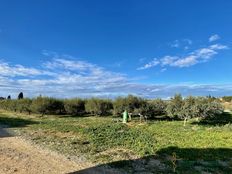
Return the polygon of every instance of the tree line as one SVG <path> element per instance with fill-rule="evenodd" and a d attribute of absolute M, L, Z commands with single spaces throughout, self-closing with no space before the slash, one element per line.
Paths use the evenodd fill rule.
<path fill-rule="evenodd" d="M 65 114 L 77 116 L 82 116 L 86 114 L 101 116 L 113 115 L 117 116 L 121 116 L 123 111 L 127 110 L 131 114 L 138 115 L 140 114 L 145 116 L 149 119 L 155 118 L 159 116 L 167 116 L 171 118 L 176 118 L 184 120 L 190 119 L 196 117 L 206 118 L 207 117 L 212 117 L 223 112 L 224 109 L 219 100 L 215 98 L 209 97 L 195 97 L 191 96 L 184 98 L 179 94 L 177 94 L 169 100 L 156 99 L 150 100 L 135 96 L 131 95 L 124 97 L 119 97 L 113 100 L 109 99 L 92 98 L 88 99 L 75 98 L 73 99 L 59 99 L 48 97 L 44 97 L 40 96 L 34 99 L 24 98 L 21 93 L 17 99 L 0 100 L 0 109 L 17 112 L 27 112 L 28 114 L 35 113 L 43 115 L 48 114 Z"/>

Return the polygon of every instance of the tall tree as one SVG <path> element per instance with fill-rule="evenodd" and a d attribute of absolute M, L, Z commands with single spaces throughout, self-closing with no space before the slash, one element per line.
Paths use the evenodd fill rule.
<path fill-rule="evenodd" d="M 18 96 L 18 99 L 23 99 L 24 98 L 23 93 L 24 92 L 20 92 Z"/>

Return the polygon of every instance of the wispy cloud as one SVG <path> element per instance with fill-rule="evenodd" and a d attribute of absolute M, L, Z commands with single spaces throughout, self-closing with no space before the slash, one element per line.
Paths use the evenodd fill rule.
<path fill-rule="evenodd" d="M 209 37 L 209 42 L 211 42 L 216 41 L 220 39 L 220 36 L 216 34 Z"/>
<path fill-rule="evenodd" d="M 170 45 L 170 47 L 175 48 L 182 48 L 186 50 L 189 49 L 189 46 L 192 45 L 193 41 L 192 43 L 192 40 L 188 39 L 182 39 L 180 40 L 176 40 L 172 42 L 168 45 Z"/>
<path fill-rule="evenodd" d="M 151 68 L 159 64 L 160 62 L 155 58 L 150 62 L 148 63 L 143 66 L 138 68 L 138 70 L 142 70 Z"/>
<path fill-rule="evenodd" d="M 97 65 L 81 60 L 76 60 L 70 59 L 64 56 L 59 56 L 59 58 L 52 58 L 52 60 L 44 63 L 42 67 L 38 68 L 30 68 L 20 65 L 10 65 L 2 61 L 0 65 L 0 80 L 2 85 L 5 84 L 4 89 L 12 89 L 8 92 L 23 90 L 28 92 L 31 97 L 37 94 L 54 95 L 61 97 L 77 96 L 79 95 L 83 96 L 94 95 L 100 93 L 104 93 L 104 88 L 108 87 L 117 86 L 124 83 L 128 80 L 124 74 L 108 71 L 101 67 Z M 2 89 L 4 87 L 0 87 Z"/>
<path fill-rule="evenodd" d="M 162 67 L 166 66 L 177 67 L 181 68 L 182 67 L 187 67 L 192 66 L 196 64 L 206 62 L 210 60 L 214 55 L 218 54 L 219 50 L 229 49 L 229 47 L 225 45 L 219 44 L 214 44 L 207 47 L 198 49 L 192 52 L 190 52 L 185 56 L 182 57 L 178 56 L 165 56 L 159 59 L 154 59 L 150 62 L 138 68 L 138 70 L 142 70 L 152 68 L 152 67 L 160 65 Z"/>
<path fill-rule="evenodd" d="M 25 67 L 21 65 L 10 65 L 10 64 L 3 61 L 3 59 L 0 63 L 0 72 L 1 76 L 8 76 L 12 77 L 19 76 L 24 76 L 28 77 L 30 76 L 47 75 L 52 75 L 49 72 L 41 70 L 35 68 Z"/>
<path fill-rule="evenodd" d="M 164 98 L 170 97 L 176 93 L 181 93 L 184 95 L 206 95 L 211 94 L 218 95 L 222 95 L 223 93 L 232 94 L 232 85 L 228 84 L 228 85 L 182 84 L 175 85 L 161 84 L 145 84 L 138 81 L 123 74 L 109 71 L 104 68 L 86 61 L 63 56 L 58 55 L 59 58 L 51 58 L 51 60 L 44 63 L 42 67 L 28 67 L 21 65 L 13 65 L 2 61 L 0 65 L 0 96 L 6 96 L 10 94 L 15 97 L 22 90 L 26 96 L 32 97 L 37 96 L 40 94 L 50 96 L 63 98 L 72 97 L 91 97 L 95 96 L 102 97 L 108 97 L 113 98 L 120 95 L 132 94 L 149 98 L 159 97 Z M 163 66 L 161 72 L 166 70 L 166 66 L 180 66 L 188 64 L 189 59 L 183 60 L 179 59 L 179 57 L 171 57 L 166 56 L 162 60 L 159 60 L 159 64 Z M 214 50 L 226 48 L 221 45 L 211 45 L 209 48 Z M 157 65 L 158 59 L 153 59 L 152 63 L 146 67 Z M 206 54 L 198 50 L 191 56 L 200 56 L 197 54 Z"/>

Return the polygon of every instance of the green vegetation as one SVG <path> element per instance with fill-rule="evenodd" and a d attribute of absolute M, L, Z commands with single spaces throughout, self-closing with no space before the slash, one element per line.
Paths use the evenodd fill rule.
<path fill-rule="evenodd" d="M 79 98 L 75 99 L 68 99 L 64 100 L 64 108 L 67 114 L 74 115 L 74 116 L 77 115 L 83 115 L 85 112 L 85 101 L 81 99 L 77 99 Z"/>
<path fill-rule="evenodd" d="M 120 116 L 124 110 L 127 110 L 130 114 L 143 116 L 144 118 L 153 119 L 158 117 L 167 115 L 169 117 L 181 119 L 186 121 L 187 120 L 196 117 L 213 117 L 218 114 L 222 113 L 224 109 L 222 105 L 216 98 L 208 97 L 194 97 L 190 96 L 184 99 L 182 97 L 179 93 L 169 100 L 171 101 L 166 101 L 159 99 L 149 100 L 134 96 L 130 95 L 126 97 L 119 97 L 114 100 L 94 98 L 86 99 L 85 100 L 76 98 L 77 99 L 65 99 L 65 100 L 47 97 L 39 97 L 32 99 L 23 98 L 21 97 L 17 100 L 8 99 L 6 100 L 0 100 L 0 109 L 9 110 L 7 111 L 23 112 L 41 114 L 42 116 L 46 114 L 53 114 L 57 115 L 64 114 L 69 114 L 74 116 L 78 116 L 88 114 L 99 116 L 103 116 L 110 115 Z"/>
<path fill-rule="evenodd" d="M 185 98 L 178 94 L 167 101 L 159 99 L 149 100 L 130 95 L 126 97 L 119 97 L 114 100 L 93 98 L 87 99 L 66 99 L 62 100 L 48 97 L 38 97 L 33 99 L 29 99 L 21 97 L 17 100 L 9 99 L 0 100 L 0 109 L 2 109 L 0 116 L 0 123 L 14 128 L 16 132 L 38 143 L 71 156 L 81 156 L 97 164 L 106 164 L 120 169 L 127 173 L 145 172 L 172 173 L 200 173 L 204 172 L 223 173 L 232 173 L 232 116 L 229 112 L 225 112 L 222 104 L 219 99 L 211 97 L 194 97 L 190 96 Z M 126 124 L 123 124 L 119 121 L 124 110 L 126 110 L 133 115 L 133 120 Z M 141 115 L 149 119 L 143 123 L 137 116 Z"/>
<path fill-rule="evenodd" d="M 113 105 L 111 100 L 102 99 L 94 98 L 90 98 L 92 99 L 88 99 L 86 102 L 85 109 L 86 107 L 86 112 L 91 114 L 94 115 L 98 115 L 100 116 L 110 114 L 112 109 L 113 109 Z"/>
<path fill-rule="evenodd" d="M 223 99 L 222 100 L 226 102 L 231 102 L 232 100 L 232 96 L 225 96 L 221 98 Z"/>
<path fill-rule="evenodd" d="M 232 117 L 230 113 L 225 113 L 216 117 L 198 120 L 190 119 L 184 127 L 181 121 L 152 120 L 145 123 L 141 123 L 136 118 L 127 124 L 115 123 L 112 116 L 104 117 L 73 117 L 61 115 L 59 116 L 56 115 L 42 116 L 8 113 L 2 111 L 0 118 L 0 124 L 6 124 L 15 128 L 17 132 L 37 143 L 45 145 L 50 148 L 72 156 L 83 156 L 92 162 L 101 163 L 107 163 L 111 166 L 120 168 L 120 170 L 125 170 L 129 173 L 133 173 L 138 170 L 134 165 L 142 165 L 143 171 L 159 171 L 159 173 L 172 173 L 174 170 L 178 173 L 202 173 L 203 171 L 217 173 L 232 173 L 232 124 Z M 157 161 L 161 164 L 157 166 L 151 162 Z"/>

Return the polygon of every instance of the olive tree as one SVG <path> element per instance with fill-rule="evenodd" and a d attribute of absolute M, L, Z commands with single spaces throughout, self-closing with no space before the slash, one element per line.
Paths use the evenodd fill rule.
<path fill-rule="evenodd" d="M 81 99 L 67 99 L 65 100 L 64 101 L 64 107 L 67 114 L 76 115 L 81 115 L 85 113 L 85 101 Z"/>
<path fill-rule="evenodd" d="M 190 96 L 186 98 L 185 98 L 182 105 L 180 113 L 178 114 L 178 118 L 183 119 L 184 119 L 184 127 L 185 125 L 187 120 L 193 118 L 197 116 L 196 113 L 195 107 L 196 103 L 196 99 L 194 97 Z"/>
<path fill-rule="evenodd" d="M 167 102 L 166 102 L 161 99 L 155 99 L 151 101 L 150 102 L 152 106 L 152 108 L 154 115 L 155 116 L 160 116 L 166 114 Z"/>
<path fill-rule="evenodd" d="M 224 107 L 222 106 L 220 102 L 216 101 L 209 100 L 208 98 L 202 97 L 198 97 L 196 100 L 195 106 L 194 107 L 194 111 L 196 115 L 196 117 L 204 118 L 208 118 L 212 117 L 211 118 L 218 114 L 220 114 L 224 111 Z"/>
<path fill-rule="evenodd" d="M 128 97 L 120 97 L 116 98 L 114 102 L 113 101 L 114 109 L 114 114 L 117 115 L 121 115 L 123 111 L 127 110 L 127 111 L 131 113 L 138 112 L 139 108 L 144 107 L 144 103 L 147 102 L 143 99 L 142 98 L 131 95 L 126 96 Z"/>
<path fill-rule="evenodd" d="M 18 111 L 23 112 L 28 112 L 29 116 L 31 113 L 32 109 L 31 108 L 32 100 L 28 98 L 24 98 L 24 99 L 17 100 L 17 107 Z"/>
<path fill-rule="evenodd" d="M 113 101 L 104 99 L 90 98 L 92 99 L 88 99 L 85 105 L 86 112 L 90 113 L 94 115 L 98 115 L 100 116 L 110 114 L 110 113 L 113 108 L 112 102 Z"/>
<path fill-rule="evenodd" d="M 180 94 L 176 94 L 168 103 L 167 108 L 166 106 L 166 111 L 168 115 L 168 116 L 175 117 L 180 117 L 182 113 L 181 110 L 182 110 L 183 102 L 182 96 Z"/>
<path fill-rule="evenodd" d="M 45 97 L 41 97 L 41 96 L 34 99 L 33 98 L 32 105 L 32 109 L 34 112 L 42 114 L 42 116 L 47 113 L 52 114 L 58 114 L 62 113 L 63 109 L 64 111 L 64 106 L 62 101 L 54 98 Z"/>

